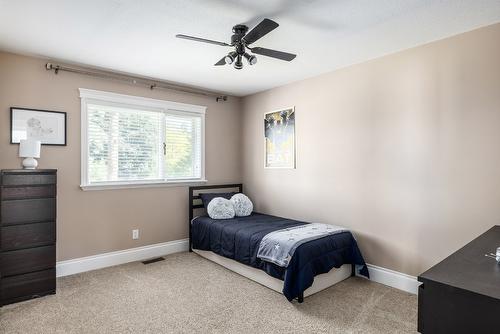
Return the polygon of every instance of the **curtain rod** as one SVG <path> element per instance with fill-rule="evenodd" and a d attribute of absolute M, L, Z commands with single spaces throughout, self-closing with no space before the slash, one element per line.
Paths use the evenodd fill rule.
<path fill-rule="evenodd" d="M 206 91 L 174 84 L 159 80 L 152 80 L 137 76 L 127 75 L 111 71 L 69 66 L 70 65 L 55 64 L 47 62 L 45 66 L 46 70 L 50 71 L 52 70 L 57 75 L 59 71 L 63 71 L 106 79 L 125 82 L 134 85 L 140 85 L 148 87 L 152 90 L 158 88 L 163 89 L 211 97 L 215 97 L 217 102 L 227 101 L 228 96 L 214 92 Z"/>

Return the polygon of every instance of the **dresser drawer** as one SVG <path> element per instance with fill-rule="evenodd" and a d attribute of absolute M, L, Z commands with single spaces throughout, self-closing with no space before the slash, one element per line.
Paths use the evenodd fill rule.
<path fill-rule="evenodd" d="M 55 245 L 50 246 L 46 246 L 20 250 L 2 252 L 0 255 L 0 267 L 2 277 L 22 274 L 42 270 L 53 268 L 55 267 L 56 249 Z"/>
<path fill-rule="evenodd" d="M 55 293 L 56 285 L 56 273 L 54 268 L 47 270 L 22 275 L 14 276 L 2 279 L 0 283 L 0 303 L 5 305 L 10 303 L 37 297 L 52 293 Z"/>
<path fill-rule="evenodd" d="M 56 197 L 56 185 L 43 185 L 41 186 L 21 186 L 3 187 L 1 190 L 1 199 L 3 200 L 20 199 L 41 198 Z"/>
<path fill-rule="evenodd" d="M 39 223 L 5 226 L 1 227 L 0 248 L 1 251 L 6 251 L 25 248 L 49 245 L 55 243 L 56 239 L 56 227 L 55 222 L 47 222 L 45 223 Z"/>
<path fill-rule="evenodd" d="M 25 173 L 21 174 L 12 174 L 6 173 L 2 175 L 2 185 L 31 185 L 52 184 L 56 184 L 57 177 L 55 173 L 47 174 L 34 174 L 36 173 L 30 174 Z"/>
<path fill-rule="evenodd" d="M 14 224 L 36 222 L 55 221 L 56 217 L 56 198 L 44 198 L 42 199 L 14 200 L 2 201 L 0 205 L 1 217 L 0 223 L 4 225 L 9 224 Z"/>

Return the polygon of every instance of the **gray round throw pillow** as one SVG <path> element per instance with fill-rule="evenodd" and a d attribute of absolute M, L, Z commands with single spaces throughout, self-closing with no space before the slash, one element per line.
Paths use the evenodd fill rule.
<path fill-rule="evenodd" d="M 235 215 L 241 217 L 245 216 L 249 216 L 252 213 L 253 209 L 253 204 L 249 198 L 245 195 L 241 193 L 239 193 L 232 196 L 230 201 L 231 201 L 234 207 Z"/>
<path fill-rule="evenodd" d="M 207 207 L 207 212 L 210 218 L 215 219 L 229 219 L 234 218 L 235 214 L 234 210 L 233 205 L 230 200 L 221 197 L 217 197 L 212 199 L 209 203 Z"/>

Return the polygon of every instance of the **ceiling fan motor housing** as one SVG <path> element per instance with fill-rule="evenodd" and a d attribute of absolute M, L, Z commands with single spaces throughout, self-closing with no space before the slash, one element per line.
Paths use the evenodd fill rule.
<path fill-rule="evenodd" d="M 235 25 L 232 30 L 235 35 L 240 35 L 244 36 L 247 32 L 248 31 L 248 27 L 246 25 L 238 24 L 240 25 Z"/>

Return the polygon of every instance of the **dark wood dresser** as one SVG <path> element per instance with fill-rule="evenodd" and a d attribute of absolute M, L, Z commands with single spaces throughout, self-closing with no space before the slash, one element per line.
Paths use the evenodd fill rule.
<path fill-rule="evenodd" d="M 56 170 L 39 170 L 1 170 L 0 175 L 0 306 L 32 298 L 55 293 L 56 289 L 56 190 L 57 174 Z"/>
<path fill-rule="evenodd" d="M 419 288 L 418 299 L 418 331 L 425 334 L 442 333 L 451 333 L 455 334 L 466 333 L 500 333 L 500 265 L 493 259 L 484 255 L 496 252 L 496 248 L 500 246 L 500 225 L 492 228 L 444 260 L 419 276 L 418 280 L 423 283 Z"/>

